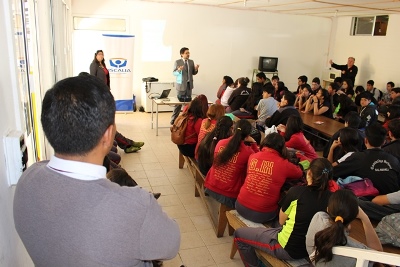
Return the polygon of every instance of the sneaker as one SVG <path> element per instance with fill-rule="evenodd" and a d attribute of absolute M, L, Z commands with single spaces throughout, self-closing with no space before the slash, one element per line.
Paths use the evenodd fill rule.
<path fill-rule="evenodd" d="M 129 146 L 133 145 L 134 141 L 128 138 L 127 138 L 117 131 L 115 137 L 115 141 L 116 141 L 118 146 L 122 149 L 124 149 Z"/>
<path fill-rule="evenodd" d="M 140 147 L 139 148 L 143 146 L 144 144 L 144 142 L 134 142 L 133 141 L 132 146 L 136 147 Z"/>
<path fill-rule="evenodd" d="M 129 147 L 125 147 L 124 152 L 127 153 L 133 153 L 138 151 L 142 148 L 133 146 L 127 146 Z"/>
<path fill-rule="evenodd" d="M 161 196 L 161 193 L 153 193 L 154 198 L 157 199 Z"/>

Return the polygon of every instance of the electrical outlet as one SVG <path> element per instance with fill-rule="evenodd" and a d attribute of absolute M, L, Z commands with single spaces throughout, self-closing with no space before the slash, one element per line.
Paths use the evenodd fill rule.
<path fill-rule="evenodd" d="M 24 138 L 24 134 L 19 131 L 12 131 L 3 138 L 4 146 L 4 150 L 6 162 L 6 170 L 9 186 L 16 185 L 23 172 L 26 168 L 26 166 L 28 159 L 27 153 L 27 149 Z"/>

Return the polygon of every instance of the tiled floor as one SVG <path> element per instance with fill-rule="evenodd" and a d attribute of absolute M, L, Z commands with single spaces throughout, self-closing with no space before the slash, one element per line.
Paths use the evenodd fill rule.
<path fill-rule="evenodd" d="M 194 197 L 194 182 L 187 168 L 178 169 L 178 149 L 170 140 L 170 133 L 169 128 L 159 128 L 159 136 L 156 136 L 155 129 L 151 129 L 151 117 L 150 113 L 135 112 L 126 114 L 121 113 L 116 115 L 117 130 L 126 136 L 136 141 L 144 141 L 146 145 L 137 153 L 126 154 L 120 150 L 122 165 L 141 187 L 153 192 L 158 192 L 162 194 L 158 201 L 168 215 L 176 220 L 180 227 L 181 235 L 181 244 L 179 253 L 174 259 L 164 262 L 165 267 L 179 267 L 182 263 L 189 267 L 206 266 L 221 266 L 228 267 L 243 266 L 238 254 L 231 260 L 229 256 L 233 239 L 225 233 L 224 237 L 217 238 L 200 198 Z M 159 114 L 160 126 L 169 127 L 170 117 L 172 113 L 168 112 Z"/>

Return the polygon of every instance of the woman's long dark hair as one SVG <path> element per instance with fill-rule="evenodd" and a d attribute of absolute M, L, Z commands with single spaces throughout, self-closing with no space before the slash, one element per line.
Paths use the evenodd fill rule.
<path fill-rule="evenodd" d="M 328 213 L 331 225 L 323 230 L 316 233 L 314 240 L 316 250 L 313 261 L 317 262 L 321 260 L 325 262 L 331 261 L 333 256 L 332 249 L 335 246 L 345 246 L 347 243 L 347 239 L 345 233 L 345 227 L 356 218 L 359 210 L 358 207 L 358 202 L 356 197 L 352 191 L 348 190 L 338 190 L 331 195 L 328 205 Z"/>
<path fill-rule="evenodd" d="M 285 144 L 285 139 L 278 133 L 272 133 L 270 134 L 269 134 L 264 138 L 260 144 L 260 150 L 262 150 L 262 148 L 267 147 L 277 151 L 282 158 L 287 159 L 287 150 Z"/>
<path fill-rule="evenodd" d="M 318 158 L 313 160 L 310 164 L 309 170 L 307 170 L 311 173 L 312 179 L 312 183 L 308 186 L 312 188 L 317 191 L 324 191 L 328 190 L 329 182 L 333 177 L 333 171 L 332 164 L 325 158 Z"/>
<path fill-rule="evenodd" d="M 223 116 L 219 118 L 214 129 L 204 137 L 200 144 L 198 148 L 197 155 L 198 163 L 201 170 L 209 170 L 212 165 L 214 157 L 214 152 L 216 144 L 221 140 L 230 137 L 232 133 L 231 129 L 233 122 L 231 118 L 227 116 Z"/>
<path fill-rule="evenodd" d="M 99 52 L 100 54 L 100 52 L 104 54 L 103 50 L 97 50 L 94 55 L 94 59 L 93 59 L 92 63 L 96 63 L 96 64 L 100 65 L 100 64 L 96 57 Z M 102 59 L 101 63 L 105 68 L 106 66 L 104 56 L 103 56 L 103 61 Z"/>
<path fill-rule="evenodd" d="M 250 135 L 252 128 L 252 127 L 249 121 L 244 119 L 241 119 L 236 123 L 233 136 L 232 137 L 226 146 L 215 158 L 214 162 L 216 166 L 219 166 L 225 164 L 232 158 L 235 153 L 237 153 L 240 147 L 241 143 L 246 137 Z"/>
<path fill-rule="evenodd" d="M 289 141 L 293 134 L 295 134 L 303 131 L 303 127 L 304 125 L 302 120 L 301 117 L 300 117 L 296 115 L 290 115 L 288 119 L 286 124 L 285 135 L 284 134 L 285 141 Z"/>
<path fill-rule="evenodd" d="M 186 112 L 188 115 L 192 115 L 194 117 L 193 120 L 196 121 L 198 120 L 196 119 L 201 119 L 205 118 L 206 115 L 204 111 L 203 105 L 203 101 L 198 97 L 197 97 L 191 101 L 188 108 Z"/>

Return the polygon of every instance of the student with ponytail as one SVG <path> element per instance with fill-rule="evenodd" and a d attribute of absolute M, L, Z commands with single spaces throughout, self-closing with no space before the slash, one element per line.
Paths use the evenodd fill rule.
<path fill-rule="evenodd" d="M 198 148 L 197 155 L 197 160 L 199 168 L 203 175 L 207 175 L 207 173 L 211 167 L 213 162 L 215 146 L 221 140 L 230 137 L 232 134 L 232 130 L 233 122 L 231 118 L 227 116 L 223 116 L 219 118 L 214 129 L 203 138 Z"/>
<path fill-rule="evenodd" d="M 206 176 L 204 186 L 206 187 L 205 192 L 219 202 L 231 208 L 235 208 L 235 203 L 241 187 L 243 185 L 246 175 L 247 165 L 249 156 L 254 153 L 259 151 L 259 149 L 256 142 L 250 135 L 252 128 L 251 124 L 246 120 L 240 120 L 235 124 L 233 136 L 219 141 L 215 147 L 213 164 Z M 245 142 L 250 143 L 250 146 L 246 146 Z"/>
<path fill-rule="evenodd" d="M 299 259 L 308 257 L 306 246 L 306 234 L 312 218 L 317 212 L 326 210 L 328 204 L 328 200 L 331 194 L 328 189 L 329 181 L 332 177 L 332 168 L 331 164 L 327 159 L 321 158 L 317 158 L 311 162 L 309 170 L 307 172 L 307 186 L 295 186 L 290 188 L 286 195 L 279 203 L 281 207 L 279 214 L 279 221 L 280 227 L 274 228 L 259 228 L 245 227 L 237 229 L 234 234 L 234 239 L 241 256 L 243 262 L 245 266 L 259 266 L 258 258 L 255 252 L 255 248 L 263 251 L 279 259 L 288 260 Z"/>
<path fill-rule="evenodd" d="M 330 197 L 328 205 L 327 212 L 320 212 L 316 213 L 311 221 L 306 237 L 306 247 L 312 261 L 316 267 L 323 266 L 356 266 L 356 259 L 337 255 L 333 255 L 332 250 L 333 246 L 344 246 L 367 249 L 371 248 L 382 252 L 382 246 L 376 233 L 368 217 L 360 207 L 359 209 L 357 198 L 351 190 L 338 190 Z M 347 236 L 347 228 L 352 221 L 357 218 L 361 219 L 366 237 L 366 245 L 362 244 Z"/>
<path fill-rule="evenodd" d="M 195 157 L 197 161 L 198 152 L 198 149 L 201 142 L 207 133 L 211 132 L 214 129 L 218 119 L 223 116 L 225 115 L 225 109 L 222 105 L 218 104 L 212 104 L 208 109 L 206 114 L 206 118 L 202 120 L 199 135 L 198 133 L 198 138 L 195 150 Z"/>

